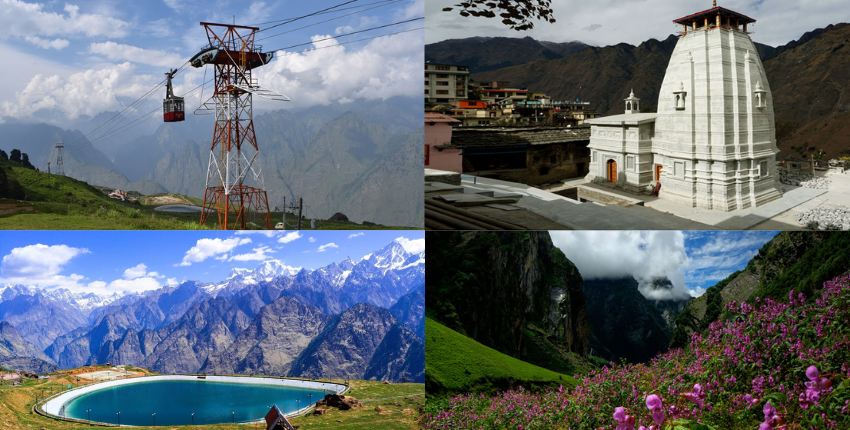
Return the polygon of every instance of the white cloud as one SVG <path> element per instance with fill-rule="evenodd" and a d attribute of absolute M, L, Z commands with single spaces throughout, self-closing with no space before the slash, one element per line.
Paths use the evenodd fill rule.
<path fill-rule="evenodd" d="M 359 232 L 351 234 L 347 237 L 350 239 L 362 236 L 364 236 L 364 233 L 362 232 Z"/>
<path fill-rule="evenodd" d="M 252 3 L 247 9 L 244 15 L 239 16 L 237 22 L 241 22 L 245 25 L 255 25 L 269 20 L 271 8 L 264 3 L 266 2 L 258 1 Z"/>
<path fill-rule="evenodd" d="M 166 68 L 177 68 L 186 61 L 180 55 L 164 51 L 152 49 L 146 49 L 130 45 L 116 43 L 111 41 L 97 43 L 91 43 L 88 49 L 91 53 L 102 55 L 112 60 L 119 60 L 145 64 Z"/>
<path fill-rule="evenodd" d="M 357 99 L 384 99 L 396 96 L 420 96 L 423 90 L 421 70 L 424 66 L 422 30 L 376 38 L 360 49 L 352 45 L 340 45 L 336 39 L 320 40 L 332 37 L 328 35 L 317 35 L 312 37 L 312 50 L 301 53 L 306 47 L 296 47 L 291 52 L 277 51 L 275 59 L 267 66 L 257 70 L 259 81 L 291 97 L 292 101 L 287 104 L 295 108 L 329 104 L 335 101 L 345 102 Z"/>
<path fill-rule="evenodd" d="M 289 243 L 293 241 L 302 237 L 302 234 L 298 231 L 294 231 L 286 234 L 277 241 L 280 243 Z"/>
<path fill-rule="evenodd" d="M 238 230 L 234 233 L 237 235 L 263 235 L 269 238 L 275 237 L 281 234 L 281 232 L 273 230 Z"/>
<path fill-rule="evenodd" d="M 319 246 L 318 250 L 315 252 L 323 252 L 331 248 L 339 248 L 339 246 L 334 243 L 330 243 L 323 245 Z"/>
<path fill-rule="evenodd" d="M 97 36 L 105 36 L 111 38 L 127 36 L 130 24 L 122 20 L 98 14 L 80 13 L 78 5 L 64 4 L 64 14 L 46 11 L 41 3 L 28 3 L 18 0 L 0 0 L 0 38 L 4 39 L 13 36 L 23 37 L 28 36 L 83 35 L 90 37 Z"/>
<path fill-rule="evenodd" d="M 208 258 L 213 257 L 220 260 L 228 258 L 224 255 L 238 246 L 245 244 L 251 243 L 251 239 L 247 238 L 213 239 L 205 238 L 197 241 L 195 246 L 189 249 L 184 256 L 182 261 L 178 266 L 188 266 L 194 263 L 202 262 Z"/>
<path fill-rule="evenodd" d="M 309 239 L 308 239 L 310 243 L 312 243 L 316 242 L 316 239 L 313 237 L 309 237 Z"/>
<path fill-rule="evenodd" d="M 0 116 L 9 116 L 17 118 L 28 117 L 41 110 L 49 111 L 53 110 L 63 113 L 69 120 L 84 115 L 93 116 L 103 111 L 124 109 L 118 98 L 123 96 L 133 98 L 146 92 L 155 78 L 147 75 L 136 75 L 134 66 L 126 62 L 121 64 L 108 66 L 97 70 L 93 69 L 73 74 L 66 78 L 57 75 L 47 76 L 40 74 L 33 76 L 25 87 L 17 93 L 13 101 L 4 101 L 0 107 Z"/>
<path fill-rule="evenodd" d="M 697 288 L 691 289 L 689 290 L 689 294 L 694 298 L 702 296 L 705 292 L 706 290 L 703 288 L 699 286 L 695 287 Z"/>
<path fill-rule="evenodd" d="M 164 276 L 155 271 L 151 272 L 147 272 L 147 266 L 142 263 L 137 265 L 129 268 L 124 271 L 123 274 L 124 279 L 131 280 L 143 277 L 159 278 L 163 278 Z"/>
<path fill-rule="evenodd" d="M 110 294 L 117 292 L 139 292 L 160 289 L 162 286 L 159 281 L 152 277 L 139 277 L 141 278 L 129 279 L 119 279 L 113 281 L 103 288 L 103 293 Z"/>
<path fill-rule="evenodd" d="M 685 248 L 684 233 L 677 231 L 572 231 L 568 232 L 550 232 L 553 242 L 578 268 L 584 279 L 609 279 L 631 276 L 638 280 L 640 292 L 649 298 L 663 299 L 687 297 L 689 293 L 681 269 L 690 262 Z M 672 295 L 656 296 L 660 291 L 647 288 L 652 280 L 660 277 L 667 277 L 673 284 Z"/>
<path fill-rule="evenodd" d="M 394 240 L 402 245 L 406 251 L 410 253 L 417 254 L 425 251 L 425 239 L 417 239 L 411 240 L 404 237 L 400 237 Z"/>
<path fill-rule="evenodd" d="M 354 27 L 346 25 L 347 26 L 340 26 L 335 29 L 334 33 L 337 35 L 344 33 L 348 33 L 354 31 Z"/>
<path fill-rule="evenodd" d="M 145 276 L 147 272 L 147 266 L 143 262 L 133 267 L 126 269 L 123 274 L 124 278 L 129 280 Z"/>
<path fill-rule="evenodd" d="M 166 284 L 170 286 L 176 286 L 180 284 L 180 281 L 177 280 L 177 278 L 169 278 L 166 280 Z"/>
<path fill-rule="evenodd" d="M 88 249 L 70 247 L 66 245 L 51 245 L 36 244 L 10 250 L 10 254 L 3 257 L 0 272 L 4 277 L 13 278 L 34 278 L 41 279 L 54 276 L 60 273 L 64 266 L 77 256 L 88 253 Z"/>
<path fill-rule="evenodd" d="M 274 250 L 266 246 L 262 246 L 254 249 L 253 248 L 253 252 L 249 253 L 236 255 L 231 257 L 228 261 L 263 261 L 269 259 L 271 254 L 275 252 Z"/>
<path fill-rule="evenodd" d="M 43 49 L 52 49 L 61 50 L 68 46 L 70 43 L 68 40 L 59 38 L 53 39 L 45 39 L 35 36 L 24 36 L 25 40 Z"/>

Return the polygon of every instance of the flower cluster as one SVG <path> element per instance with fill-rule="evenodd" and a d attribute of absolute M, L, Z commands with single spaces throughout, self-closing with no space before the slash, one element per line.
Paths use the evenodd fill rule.
<path fill-rule="evenodd" d="M 850 348 L 850 275 L 827 281 L 813 301 L 792 291 L 786 304 L 765 297 L 753 303 L 728 303 L 724 317 L 710 325 L 706 332 L 693 334 L 688 348 L 671 350 L 644 364 L 606 366 L 585 375 L 577 375 L 577 386 L 534 392 L 523 389 L 506 391 L 494 396 L 470 394 L 428 403 L 425 428 L 437 430 L 461 429 L 582 430 L 637 430 L 700 429 L 850 429 Z"/>

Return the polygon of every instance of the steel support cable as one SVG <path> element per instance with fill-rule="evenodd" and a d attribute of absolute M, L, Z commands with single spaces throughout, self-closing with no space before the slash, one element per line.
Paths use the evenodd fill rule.
<path fill-rule="evenodd" d="M 294 18 L 266 28 L 258 30 L 258 33 L 290 23 L 298 20 L 317 15 L 324 12 L 332 10 L 345 5 L 359 1 L 360 0 L 349 0 L 349 1 L 318 11 L 305 15 Z"/>
<path fill-rule="evenodd" d="M 383 25 L 369 28 L 352 32 L 342 34 L 335 36 L 322 39 L 315 40 L 308 42 L 302 43 L 268 51 L 267 52 L 283 50 L 301 46 L 309 45 L 318 42 L 325 41 L 351 35 L 389 27 L 403 24 L 424 19 L 424 17 L 418 17 L 410 19 L 393 23 Z"/>
<path fill-rule="evenodd" d="M 108 120 L 93 130 L 67 145 L 66 148 L 81 147 L 83 140 L 98 132 L 99 130 L 113 122 L 117 118 L 123 115 L 124 112 L 136 106 L 141 104 L 152 96 L 156 90 L 166 83 L 167 79 L 163 79 L 163 80 L 143 95 L 138 98 L 132 103 L 116 114 Z M 177 72 L 175 72 L 175 76 L 189 65 L 188 61 L 179 67 Z M 105 132 L 108 133 L 110 129 Z"/>
<path fill-rule="evenodd" d="M 346 8 L 337 8 L 333 10 L 322 12 L 315 13 L 313 16 L 327 14 L 341 11 L 348 10 L 365 7 L 376 4 L 383 3 L 391 2 L 396 0 L 383 0 L 355 6 L 351 6 Z M 263 25 L 278 23 L 285 21 L 290 21 L 300 17 L 289 17 L 281 19 L 254 24 L 249 26 L 255 27 L 259 27 Z"/>
<path fill-rule="evenodd" d="M 143 99 L 137 101 L 136 105 L 140 107 L 145 102 L 153 96 L 154 92 L 153 90 L 146 93 Z M 177 69 L 177 71 L 171 77 L 175 76 L 178 74 L 189 65 L 189 62 L 187 61 Z M 103 133 L 108 134 L 113 130 L 120 125 L 123 120 L 122 120 L 117 123 L 112 125 L 109 129 Z M 163 83 L 161 83 L 154 89 L 161 87 Z M 124 116 L 125 119 L 130 119 L 126 116 Z"/>
<path fill-rule="evenodd" d="M 424 29 L 424 27 L 419 27 L 411 29 L 395 32 L 364 38 L 349 41 L 338 43 L 335 45 L 306 49 L 299 51 L 285 52 L 282 54 L 278 55 L 278 57 L 282 57 L 282 56 L 299 54 L 309 52 L 320 49 L 333 48 L 339 47 L 339 46 L 382 37 L 411 32 Z"/>
<path fill-rule="evenodd" d="M 256 41 L 260 41 L 286 34 L 296 31 L 332 21 L 378 8 L 386 6 L 403 1 L 404 0 L 390 0 L 390 1 L 380 5 L 358 11 L 353 12 L 339 16 L 303 26 L 297 28 L 261 38 Z"/>
<path fill-rule="evenodd" d="M 124 130 L 130 128 L 135 125 L 140 121 L 150 116 L 155 113 L 160 112 L 162 108 L 158 106 L 157 108 L 137 118 L 131 122 L 126 124 L 110 133 L 98 137 L 90 141 L 93 145 L 93 143 L 119 133 Z M 183 94 L 181 97 L 187 96 L 195 92 L 214 80 L 211 79 Z"/>

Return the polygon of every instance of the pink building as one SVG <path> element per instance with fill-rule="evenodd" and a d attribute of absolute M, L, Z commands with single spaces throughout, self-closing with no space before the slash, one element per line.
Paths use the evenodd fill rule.
<path fill-rule="evenodd" d="M 460 149 L 443 149 L 437 147 L 448 144 L 451 140 L 452 128 L 453 123 L 461 122 L 445 115 L 433 113 L 425 113 L 425 145 L 424 149 L 425 153 L 425 168 L 456 172 L 461 174 L 462 170 L 462 157 Z"/>

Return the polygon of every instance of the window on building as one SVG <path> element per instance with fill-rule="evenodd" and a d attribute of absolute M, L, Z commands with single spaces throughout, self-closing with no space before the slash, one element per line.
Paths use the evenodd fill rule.
<path fill-rule="evenodd" d="M 760 178 L 769 176 L 768 163 L 767 161 L 761 161 L 759 165 L 759 176 Z"/>
<path fill-rule="evenodd" d="M 630 171 L 634 171 L 635 169 L 635 157 L 633 156 L 628 156 L 627 159 L 627 169 Z"/>
<path fill-rule="evenodd" d="M 436 65 L 435 68 L 435 70 L 444 71 L 448 71 L 451 69 L 450 66 L 444 65 Z"/>
<path fill-rule="evenodd" d="M 426 80 L 425 82 L 424 80 L 424 85 L 427 86 L 431 85 L 430 84 L 430 82 Z"/>
<path fill-rule="evenodd" d="M 449 91 L 447 90 L 436 90 L 436 94 L 443 95 L 448 95 L 449 93 Z"/>
<path fill-rule="evenodd" d="M 447 81 L 437 81 L 436 84 L 438 86 L 448 86 L 449 84 L 449 82 Z"/>
<path fill-rule="evenodd" d="M 436 78 L 441 79 L 448 79 L 449 77 L 449 75 L 447 74 L 438 74 L 437 73 Z"/>
<path fill-rule="evenodd" d="M 424 92 L 425 94 L 429 94 L 429 89 L 425 89 Z"/>
<path fill-rule="evenodd" d="M 557 156 L 558 155 L 554 154 L 550 156 L 550 163 L 556 163 L 557 161 Z"/>

